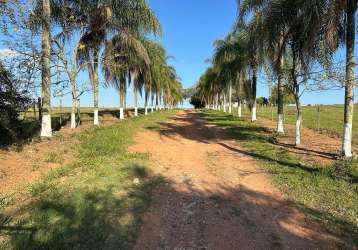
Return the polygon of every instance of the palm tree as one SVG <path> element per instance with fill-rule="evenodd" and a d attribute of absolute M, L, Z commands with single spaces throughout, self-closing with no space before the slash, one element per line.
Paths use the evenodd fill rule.
<path fill-rule="evenodd" d="M 94 124 L 98 126 L 98 96 L 99 86 L 98 67 L 101 49 L 106 43 L 108 35 L 114 34 L 119 39 L 124 39 L 124 42 L 128 42 L 128 48 L 132 44 L 139 44 L 134 40 L 138 40 L 141 32 L 151 32 L 158 35 L 161 31 L 159 22 L 145 0 L 132 0 L 116 1 L 114 0 L 108 1 L 104 4 L 98 0 L 85 5 L 81 8 L 88 14 L 88 24 L 80 41 L 79 52 L 79 62 L 87 64 L 90 79 L 93 90 L 94 98 Z M 130 77 L 129 70 L 126 74 L 126 78 Z M 126 90 L 122 82 L 122 88 L 125 93 Z"/>
<path fill-rule="evenodd" d="M 147 51 L 143 44 L 144 38 L 137 38 L 126 32 L 120 32 L 106 43 L 102 66 L 105 73 L 105 77 L 109 84 L 111 84 L 119 91 L 120 101 L 120 119 L 124 119 L 124 113 L 127 83 L 133 85 L 135 104 L 135 115 L 137 116 L 138 112 L 137 101 L 138 97 L 137 94 L 143 86 L 143 82 L 147 81 L 150 62 L 150 59 Z"/>
<path fill-rule="evenodd" d="M 242 73 L 246 74 L 247 56 L 244 45 L 245 45 L 238 32 L 232 32 L 223 40 L 219 40 L 215 42 L 215 52 L 213 57 L 213 61 L 217 68 L 218 66 L 224 75 L 225 75 L 224 80 L 229 89 L 229 113 L 232 114 L 232 88 L 234 83 L 238 93 L 240 92 L 241 84 L 243 83 L 239 77 Z M 241 118 L 241 98 L 239 98 L 239 108 L 238 113 Z"/>
<path fill-rule="evenodd" d="M 354 52 L 355 46 L 355 16 L 357 8 L 357 2 L 354 0 L 347 0 L 346 5 L 346 10 L 345 10 L 347 18 L 346 25 L 346 68 L 345 91 L 344 119 L 344 128 L 342 148 L 342 153 L 344 157 L 352 157 L 352 134 L 353 120 L 354 98 L 355 76 L 354 70 L 356 65 Z M 342 12 L 338 14 L 344 15 Z"/>
<path fill-rule="evenodd" d="M 242 22 L 249 13 L 255 18 L 252 18 L 252 25 L 259 29 L 253 32 L 257 41 L 260 41 L 261 54 L 265 57 L 264 52 L 265 50 L 267 58 L 272 61 L 274 72 L 277 77 L 277 133 L 284 133 L 284 111 L 283 98 L 284 88 L 282 80 L 282 73 L 281 66 L 283 61 L 284 45 L 282 40 L 283 34 L 282 26 L 280 25 L 282 20 L 276 16 L 270 19 L 270 15 L 272 12 L 272 5 L 275 3 L 280 3 L 280 0 L 276 1 L 266 0 L 259 1 L 251 0 L 244 0 L 242 1 L 238 0 L 239 8 L 239 22 Z"/>
<path fill-rule="evenodd" d="M 263 62 L 264 50 L 264 34 L 266 33 L 265 26 L 263 23 L 263 18 L 261 12 L 255 12 L 251 21 L 246 24 L 240 19 L 236 26 L 235 33 L 237 33 L 239 38 L 239 42 L 243 48 L 245 52 L 246 56 L 247 68 L 248 72 L 251 73 L 251 97 L 250 101 L 251 117 L 251 121 L 254 122 L 257 120 L 256 100 L 257 92 L 257 76 L 259 69 Z"/>
<path fill-rule="evenodd" d="M 102 46 L 106 40 L 107 32 L 111 23 L 113 16 L 113 10 L 108 6 L 102 5 L 98 5 L 97 3 L 94 3 L 83 6 L 83 11 L 88 11 L 87 17 L 88 21 L 85 33 L 81 36 L 78 48 L 77 57 L 79 65 L 86 65 L 87 69 L 88 69 L 89 77 L 93 93 L 94 111 L 94 125 L 99 125 L 99 116 L 98 111 L 99 97 L 99 75 L 98 70 L 99 66 L 100 50 Z"/>
<path fill-rule="evenodd" d="M 51 49 L 51 39 L 50 35 L 51 15 L 50 0 L 43 0 L 42 3 L 42 55 L 41 59 L 42 71 L 42 113 L 41 136 L 44 137 L 52 137 L 51 116 L 51 75 L 50 71 Z"/>

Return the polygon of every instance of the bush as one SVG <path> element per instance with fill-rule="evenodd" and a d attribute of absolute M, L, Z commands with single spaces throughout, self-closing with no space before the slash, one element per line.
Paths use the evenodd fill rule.
<path fill-rule="evenodd" d="M 20 111 L 27 109 L 31 101 L 26 90 L 23 89 L 19 81 L 15 80 L 12 74 L 6 70 L 0 61 L 0 133 L 2 136 L 2 140 L 0 143 L 2 144 L 7 141 L 11 141 L 17 139 L 18 135 L 20 132 L 16 125 L 18 125 L 19 120 L 18 119 Z"/>
<path fill-rule="evenodd" d="M 192 96 L 190 100 L 190 104 L 194 106 L 195 110 L 196 109 L 204 108 L 205 106 L 205 104 L 201 99 L 194 96 Z"/>

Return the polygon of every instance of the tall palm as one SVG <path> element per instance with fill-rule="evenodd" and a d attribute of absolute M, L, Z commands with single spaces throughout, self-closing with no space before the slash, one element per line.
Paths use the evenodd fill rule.
<path fill-rule="evenodd" d="M 77 57 L 79 65 L 86 65 L 89 75 L 89 77 L 93 93 L 94 111 L 94 125 L 99 125 L 99 116 L 98 111 L 99 97 L 99 74 L 98 72 L 100 60 L 100 52 L 102 45 L 106 42 L 107 33 L 113 17 L 113 10 L 107 5 L 99 5 L 93 2 L 85 6 L 80 6 L 83 7 L 83 11 L 89 11 L 87 18 L 87 23 L 84 34 L 80 38 L 78 49 L 78 57 Z"/>
<path fill-rule="evenodd" d="M 144 81 L 147 81 L 147 77 L 149 69 L 150 60 L 147 51 L 142 42 L 143 38 L 138 38 L 127 32 L 118 32 L 111 40 L 106 43 L 103 59 L 103 69 L 105 73 L 105 77 L 107 81 L 119 90 L 120 102 L 120 119 L 124 119 L 124 113 L 127 83 L 132 85 L 134 89 L 135 106 L 136 116 L 137 114 L 137 93 L 141 88 Z"/>
<path fill-rule="evenodd" d="M 235 32 L 238 33 L 239 41 L 244 48 L 246 54 L 247 64 L 247 69 L 251 74 L 251 98 L 250 102 L 251 114 L 251 121 L 253 122 L 257 120 L 256 108 L 257 82 L 257 77 L 259 69 L 263 62 L 264 50 L 264 34 L 266 33 L 265 26 L 263 23 L 263 15 L 259 12 L 255 12 L 251 20 L 247 24 L 241 20 L 237 23 L 236 27 Z"/>
<path fill-rule="evenodd" d="M 261 42 L 261 47 L 267 52 L 268 60 L 272 61 L 274 72 L 277 77 L 277 133 L 284 133 L 284 126 L 283 122 L 284 116 L 284 110 L 283 99 L 284 89 L 282 75 L 282 58 L 284 50 L 284 46 L 282 40 L 283 35 L 283 31 L 282 26 L 278 25 L 281 21 L 279 18 L 275 19 L 273 18 L 269 21 L 267 16 L 272 12 L 272 4 L 275 3 L 280 2 L 280 0 L 276 1 L 266 0 L 259 1 L 251 0 L 238 0 L 239 8 L 239 21 L 243 21 L 249 14 L 254 17 L 258 17 L 259 22 L 260 32 L 256 31 L 255 34 L 257 39 Z"/>
<path fill-rule="evenodd" d="M 357 8 L 357 2 L 354 0 L 347 0 L 345 10 L 347 18 L 346 25 L 346 68 L 345 91 L 344 119 L 344 128 L 342 148 L 342 153 L 344 157 L 352 157 L 352 134 L 353 120 L 354 98 L 355 76 L 354 69 L 355 71 L 355 57 L 354 53 L 355 45 L 355 16 Z M 339 14 L 344 15 L 342 12 L 334 14 Z"/>
<path fill-rule="evenodd" d="M 43 0 L 42 3 L 42 55 L 41 59 L 42 71 L 42 114 L 41 137 L 52 137 L 51 116 L 51 75 L 50 71 L 51 49 L 51 39 L 50 35 L 51 15 L 50 0 Z"/>
<path fill-rule="evenodd" d="M 147 32 L 160 33 L 161 29 L 159 22 L 145 0 L 121 0 L 123 1 L 108 0 L 103 3 L 99 0 L 91 2 L 90 6 L 84 5 L 83 10 L 88 14 L 88 23 L 86 30 L 81 39 L 81 43 L 79 47 L 79 62 L 86 63 L 88 66 L 89 76 L 93 90 L 94 96 L 94 124 L 98 125 L 98 94 L 99 88 L 98 67 L 101 49 L 110 35 L 127 34 L 125 41 L 132 41 L 132 38 L 138 37 L 140 32 Z M 128 71 L 126 77 L 130 76 Z"/>

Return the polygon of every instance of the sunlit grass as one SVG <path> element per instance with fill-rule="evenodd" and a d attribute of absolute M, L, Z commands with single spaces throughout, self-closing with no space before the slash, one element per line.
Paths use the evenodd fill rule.
<path fill-rule="evenodd" d="M 343 129 L 343 115 L 344 109 L 343 105 L 321 105 L 319 106 L 306 106 L 302 107 L 303 122 L 302 125 L 307 128 L 309 128 L 334 137 L 341 137 Z M 277 107 L 264 106 L 257 108 L 257 113 L 259 117 L 263 117 L 271 120 L 276 121 Z M 285 124 L 295 124 L 296 116 L 296 108 L 292 106 L 285 106 Z M 358 105 L 355 105 L 354 115 L 353 132 L 353 141 L 358 144 Z M 243 111 L 245 116 L 249 116 L 249 111 L 246 107 Z"/>

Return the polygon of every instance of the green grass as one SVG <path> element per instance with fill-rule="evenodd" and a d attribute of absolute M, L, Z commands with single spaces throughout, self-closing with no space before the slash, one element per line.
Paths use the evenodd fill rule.
<path fill-rule="evenodd" d="M 131 249 L 136 238 L 140 223 L 140 214 L 150 205 L 150 194 L 154 187 L 162 180 L 158 177 L 151 176 L 146 167 L 146 163 L 149 157 L 147 154 L 129 153 L 127 148 L 133 141 L 133 136 L 138 129 L 153 126 L 173 115 L 175 111 L 163 112 L 128 120 L 109 127 L 95 128 L 79 133 L 76 138 L 79 142 L 76 151 L 76 160 L 70 164 L 51 171 L 39 181 L 30 186 L 26 196 L 22 195 L 21 200 L 28 200 L 28 202 L 20 202 L 20 200 L 13 200 L 9 206 L 14 207 L 20 207 L 20 211 L 10 217 L 3 213 L 0 218 L 2 237 L 0 237 L 0 249 Z M 132 183 L 136 177 L 140 180 L 139 184 Z M 51 161 L 58 157 L 48 156 Z"/>
<path fill-rule="evenodd" d="M 11 146 L 16 146 L 20 151 L 24 144 L 34 141 L 39 140 L 40 128 L 41 128 L 40 123 L 38 119 L 38 110 L 36 110 L 36 115 L 32 109 L 25 112 L 21 112 L 19 115 L 19 121 L 13 127 L 9 128 L 12 132 L 11 134 L 3 134 L 0 138 L 0 147 L 7 148 Z M 52 107 L 51 111 L 52 129 L 55 131 L 57 131 L 70 122 L 71 108 L 67 107 Z M 107 120 L 113 120 L 113 118 L 119 118 L 119 108 L 99 108 L 99 118 L 101 123 Z M 81 122 L 88 123 L 92 123 L 93 119 L 93 108 L 89 107 L 81 107 Z M 144 109 L 139 109 L 139 114 L 144 114 Z M 126 109 L 126 111 L 134 112 L 134 110 L 130 108 Z"/>
<path fill-rule="evenodd" d="M 245 153 L 256 159 L 261 167 L 270 174 L 277 185 L 287 196 L 290 199 L 304 210 L 309 215 L 313 218 L 323 223 L 328 229 L 338 233 L 347 240 L 348 245 L 358 244 L 358 160 L 345 161 L 338 161 L 332 165 L 325 166 L 321 165 L 310 165 L 304 161 L 295 154 L 282 147 L 278 147 L 274 144 L 278 135 L 267 132 L 264 128 L 255 125 L 251 123 L 233 116 L 229 116 L 222 113 L 211 111 L 203 111 L 203 117 L 212 123 L 225 128 L 232 137 L 239 141 L 246 151 Z"/>
<path fill-rule="evenodd" d="M 61 152 L 50 152 L 46 155 L 45 162 L 50 163 L 59 163 L 63 162 L 64 158 L 62 153 L 61 155 Z"/>
<path fill-rule="evenodd" d="M 316 130 L 334 137 L 341 137 L 343 129 L 343 115 L 344 109 L 343 105 L 320 105 L 320 111 L 318 116 L 318 106 L 306 106 L 302 108 L 303 118 L 303 125 L 304 127 Z M 277 107 L 258 107 L 257 111 L 259 117 L 262 117 L 270 119 L 276 120 Z M 296 108 L 291 106 L 285 106 L 285 124 L 295 124 L 296 114 Z M 355 105 L 354 119 L 353 126 L 353 141 L 358 142 L 358 105 Z M 244 109 L 244 113 L 247 117 L 249 115 L 249 111 L 246 109 Z"/>

